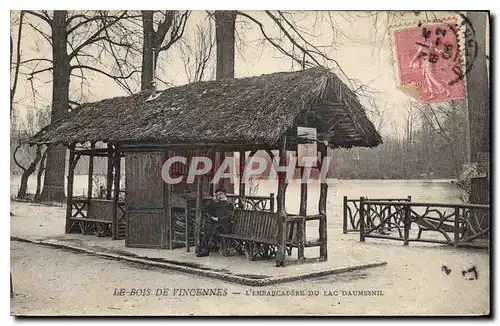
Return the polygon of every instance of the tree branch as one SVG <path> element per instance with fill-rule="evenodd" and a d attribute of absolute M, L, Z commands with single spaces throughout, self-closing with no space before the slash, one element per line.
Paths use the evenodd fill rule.
<path fill-rule="evenodd" d="M 43 61 L 51 63 L 52 63 L 54 62 L 50 59 L 42 58 L 33 58 L 35 59 L 30 59 L 19 62 L 22 64 L 24 64 L 36 61 L 36 62 Z"/>
<path fill-rule="evenodd" d="M 109 29 L 107 28 L 106 27 L 105 31 L 108 42 L 110 42 L 110 50 L 111 54 L 115 60 L 116 63 L 119 71 L 122 76 L 124 75 L 124 70 L 123 72 L 122 66 L 119 61 L 120 61 L 117 54 L 116 54 L 112 45 L 115 45 L 127 48 L 127 53 L 128 55 L 128 51 L 131 47 L 133 50 L 132 46 L 125 46 L 120 43 L 111 42 L 111 38 L 109 34 Z M 130 94 L 134 94 L 131 88 L 128 84 L 126 80 L 123 80 L 123 81 L 115 79 L 116 82 L 124 89 Z"/>
<path fill-rule="evenodd" d="M 44 38 L 50 43 L 48 44 L 52 44 L 52 41 L 50 36 L 44 32 L 39 29 L 39 28 L 35 26 L 30 22 L 28 24 Z"/>
<path fill-rule="evenodd" d="M 296 29 L 292 27 L 294 31 L 305 43 L 313 48 L 312 50 L 299 45 L 296 41 L 288 32 L 277 18 L 269 11 L 265 11 L 268 16 L 275 22 L 291 43 L 302 51 L 302 53 L 306 55 L 318 65 L 321 66 L 321 64 L 316 60 L 312 54 L 316 54 L 325 60 L 331 62 L 333 62 L 346 78 L 348 78 L 347 74 L 343 70 L 340 65 L 337 61 L 329 57 L 320 51 L 319 51 L 318 47 L 305 40 Z"/>
<path fill-rule="evenodd" d="M 77 55 L 78 55 L 79 51 L 84 48 L 84 47 L 103 39 L 98 37 L 104 29 L 108 28 L 113 25 L 126 16 L 127 12 L 128 11 L 124 11 L 119 17 L 115 17 L 115 20 L 113 21 L 108 25 L 104 24 L 91 36 L 85 41 L 74 49 L 69 55 L 69 61 L 70 61 Z"/>
<path fill-rule="evenodd" d="M 73 20 L 83 18 L 87 18 L 89 17 L 85 15 L 90 11 L 85 11 L 85 13 L 81 14 L 72 15 L 68 17 L 66 21 L 66 25 L 69 26 Z"/>
<path fill-rule="evenodd" d="M 90 23 L 94 21 L 103 20 L 104 17 L 110 17 L 108 16 L 95 16 L 89 17 L 84 14 L 80 14 L 82 15 L 76 15 L 69 17 L 66 23 L 68 27 L 72 20 L 82 18 L 83 18 L 87 19 L 76 24 L 67 31 L 68 35 L 72 33 L 79 28 L 84 25 Z"/>
<path fill-rule="evenodd" d="M 164 39 L 166 34 L 171 27 L 175 17 L 175 11 L 168 10 L 165 14 L 165 20 L 159 23 L 158 27 L 156 32 L 154 32 L 153 39 L 154 46 L 155 48 L 159 48 Z"/>
<path fill-rule="evenodd" d="M 299 64 L 301 64 L 304 62 L 299 58 L 298 58 L 291 54 L 278 44 L 271 39 L 266 33 L 263 25 L 261 22 L 249 15 L 240 11 L 237 11 L 237 14 L 247 18 L 259 26 L 260 29 L 262 34 L 266 40 L 267 40 L 284 55 L 291 58 L 293 60 Z M 308 61 L 304 61 L 305 66 L 306 65 L 314 65 Z"/>
<path fill-rule="evenodd" d="M 183 36 L 185 28 L 190 13 L 191 12 L 187 11 L 186 12 L 182 14 L 179 24 L 173 26 L 169 41 L 166 45 L 159 47 L 159 52 L 167 50 Z"/>
<path fill-rule="evenodd" d="M 140 71 L 138 70 L 134 70 L 131 72 L 126 76 L 114 76 L 97 68 L 85 65 L 72 65 L 74 66 L 70 66 L 70 71 L 74 69 L 86 69 L 100 73 L 110 78 L 115 79 L 127 79 L 131 77 L 134 73 L 140 73 Z"/>
<path fill-rule="evenodd" d="M 24 13 L 25 12 L 21 11 L 20 14 L 19 26 L 18 31 L 17 45 L 16 52 L 17 50 L 16 57 L 16 62 L 14 74 L 14 79 L 11 90 L 10 95 L 10 111 L 12 114 L 13 106 L 13 101 L 17 86 L 18 79 L 20 66 L 21 64 L 21 49 L 22 29 L 24 14 Z"/>
<path fill-rule="evenodd" d="M 26 169 L 28 168 L 23 167 L 18 161 L 16 157 L 17 152 L 22 145 L 23 144 L 19 144 L 14 151 L 13 155 L 13 159 L 15 163 L 18 167 L 24 171 L 28 170 Z"/>
<path fill-rule="evenodd" d="M 31 73 L 25 75 L 29 75 L 31 77 L 28 80 L 32 79 L 34 75 L 47 71 L 53 70 L 53 67 L 50 67 L 42 69 L 36 71 L 32 71 Z"/>
<path fill-rule="evenodd" d="M 43 15 L 34 11 L 28 10 L 27 10 L 23 12 L 30 14 L 39 18 L 46 22 L 47 24 L 51 25 L 52 23 L 52 19 L 49 17 L 45 15 Z"/>

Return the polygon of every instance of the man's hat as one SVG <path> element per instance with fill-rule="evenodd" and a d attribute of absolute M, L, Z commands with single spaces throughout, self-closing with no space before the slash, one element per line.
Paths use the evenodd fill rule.
<path fill-rule="evenodd" d="M 215 193 L 221 192 L 226 193 L 227 193 L 225 189 L 226 188 L 221 187 L 219 189 L 218 187 L 215 191 Z"/>

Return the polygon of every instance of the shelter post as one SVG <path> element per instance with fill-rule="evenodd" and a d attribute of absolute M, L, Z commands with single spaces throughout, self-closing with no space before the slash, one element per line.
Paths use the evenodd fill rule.
<path fill-rule="evenodd" d="M 186 204 L 185 209 L 185 244 L 186 252 L 190 252 L 189 237 L 189 213 L 188 204 Z"/>
<path fill-rule="evenodd" d="M 201 243 L 201 239 L 200 237 L 201 233 L 202 211 L 201 213 L 202 207 L 201 202 L 202 190 L 201 192 L 202 186 L 202 177 L 197 175 L 196 180 L 196 198 L 195 221 L 195 227 L 194 231 L 195 235 L 195 253 L 199 253 L 201 248 L 200 249 Z"/>
<path fill-rule="evenodd" d="M 69 160 L 68 165 L 67 188 L 67 195 L 66 200 L 67 204 L 66 211 L 66 216 L 65 233 L 69 233 L 70 221 L 72 214 L 72 207 L 73 187 L 74 179 L 75 145 L 71 144 L 69 147 Z"/>
<path fill-rule="evenodd" d="M 94 154 L 93 152 L 95 148 L 95 144 L 93 141 L 91 144 L 91 149 L 90 147 L 91 152 L 89 156 L 88 178 L 87 197 L 89 201 L 90 201 L 92 197 L 92 193 L 93 189 L 92 190 L 93 184 L 93 174 L 94 158 Z"/>
<path fill-rule="evenodd" d="M 300 169 L 301 181 L 301 187 L 300 202 L 299 215 L 306 218 L 307 212 L 307 195 L 308 187 L 307 180 L 305 180 L 304 175 L 305 170 L 302 166 Z M 298 259 L 304 259 L 305 234 L 306 224 L 305 218 L 301 223 L 296 232 L 297 237 L 299 242 L 298 249 Z"/>
<path fill-rule="evenodd" d="M 271 193 L 270 196 L 270 211 L 272 212 L 276 211 L 274 210 L 275 204 L 275 197 L 274 193 Z"/>
<path fill-rule="evenodd" d="M 162 223 L 162 239 L 168 239 L 168 249 L 174 249 L 174 219 L 172 215 L 171 194 L 171 185 L 166 183 L 165 188 L 165 215 L 166 223 Z M 186 231 L 188 227 L 188 218 L 186 214 Z"/>
<path fill-rule="evenodd" d="M 286 187 L 285 183 L 286 173 L 283 171 L 278 171 L 278 186 L 277 205 L 277 209 L 280 223 L 279 224 L 279 232 L 280 238 L 278 249 L 276 266 L 283 266 L 284 264 L 286 247 L 287 231 L 287 224 L 285 206 L 285 193 Z M 279 151 L 279 164 L 282 168 L 286 163 L 286 136 L 283 136 L 280 142 Z"/>
<path fill-rule="evenodd" d="M 318 205 L 318 209 L 320 217 L 319 224 L 320 257 L 327 259 L 327 220 L 326 205 L 327 201 L 328 185 L 327 180 L 328 176 L 329 166 L 324 167 L 323 164 L 326 163 L 324 159 L 327 155 L 327 148 L 326 144 L 322 143 L 318 143 L 318 149 L 320 153 L 321 159 L 321 170 L 324 171 L 324 175 L 320 173 L 321 177 L 320 178 L 321 181 L 320 186 L 320 195 Z"/>
<path fill-rule="evenodd" d="M 108 151 L 107 156 L 107 174 L 106 183 L 107 181 L 106 188 L 106 199 L 110 200 L 111 199 L 113 180 L 113 149 L 112 145 L 108 143 L 107 147 Z"/>
<path fill-rule="evenodd" d="M 117 241 L 118 237 L 118 207 L 120 188 L 120 178 L 121 160 L 120 149 L 118 145 L 115 145 L 114 158 L 113 162 L 115 174 L 114 172 L 114 186 L 113 203 L 112 210 L 113 214 L 112 219 L 113 217 L 112 230 L 112 239 Z"/>
<path fill-rule="evenodd" d="M 165 216 L 165 223 L 162 223 L 162 247 L 168 247 L 169 249 L 173 249 L 174 229 L 174 224 L 172 215 L 171 194 L 171 184 L 166 182 L 165 181 L 164 190 L 164 194 Z M 170 157 L 172 152 L 168 150 L 165 153 L 165 157 L 164 161 L 167 161 Z M 186 231 L 188 228 L 188 221 L 187 208 L 186 211 Z M 168 238 L 168 246 L 166 241 Z M 188 243 L 185 245 L 188 246 Z"/>
<path fill-rule="evenodd" d="M 239 197 L 240 205 L 243 205 L 243 201 L 245 197 L 245 182 L 243 179 L 245 167 L 246 159 L 246 150 L 242 150 L 238 153 L 240 153 L 239 164 Z"/>

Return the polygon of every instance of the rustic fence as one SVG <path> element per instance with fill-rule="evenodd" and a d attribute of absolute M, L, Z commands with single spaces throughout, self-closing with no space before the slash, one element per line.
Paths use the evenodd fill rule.
<path fill-rule="evenodd" d="M 490 223 L 490 205 L 422 203 L 407 201 L 368 200 L 362 197 L 359 201 L 359 225 L 360 241 L 364 242 L 366 238 L 376 238 L 403 241 L 405 246 L 412 242 L 423 242 L 443 244 L 458 246 L 464 246 L 485 248 L 489 247 Z"/>
<path fill-rule="evenodd" d="M 360 232 L 360 199 L 348 199 L 346 195 L 343 198 L 343 233 L 345 234 L 349 232 Z M 396 223 L 401 223 L 402 214 L 398 211 L 396 214 L 392 214 L 393 207 L 389 207 L 388 211 L 380 211 L 378 215 L 373 216 L 373 218 L 378 218 L 376 217 L 384 218 L 384 216 L 388 214 L 392 216 L 392 220 Z M 372 201 L 377 201 L 396 202 L 394 203 L 403 202 L 411 202 L 411 196 L 404 198 L 396 198 L 374 199 L 370 199 Z M 364 224 L 368 226 L 372 225 L 372 219 L 368 218 Z M 391 229 L 393 225 L 387 224 L 388 228 Z M 368 198 L 365 197 L 365 200 L 368 200 Z"/>

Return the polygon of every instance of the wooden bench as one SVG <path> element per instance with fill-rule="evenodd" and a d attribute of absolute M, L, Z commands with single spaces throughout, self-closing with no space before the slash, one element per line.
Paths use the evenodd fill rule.
<path fill-rule="evenodd" d="M 277 213 L 253 210 L 235 209 L 232 222 L 233 225 L 231 234 L 225 234 L 221 233 L 217 234 L 218 240 L 219 252 L 224 256 L 228 256 L 231 251 L 244 252 L 249 260 L 253 260 L 259 255 L 266 259 L 276 255 L 280 237 L 279 232 L 279 225 L 280 219 Z"/>
<path fill-rule="evenodd" d="M 86 235 L 90 234 L 94 234 L 99 237 L 111 236 L 111 229 L 112 221 L 103 220 L 87 218 L 77 217 L 72 217 L 70 221 L 77 223 L 80 229 L 82 234 Z"/>
<path fill-rule="evenodd" d="M 81 233 L 85 235 L 94 234 L 99 237 L 112 236 L 113 212 L 113 202 L 110 200 L 99 199 L 85 200 L 76 199 L 78 200 L 73 200 L 73 205 L 76 211 L 70 219 L 71 223 L 70 230 L 75 227 L 79 228 Z M 124 238 L 125 234 L 125 212 L 123 203 L 119 203 L 118 212 L 118 228 L 119 238 Z"/>

